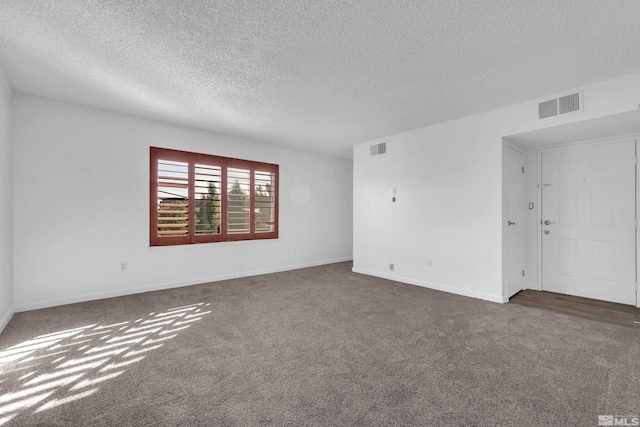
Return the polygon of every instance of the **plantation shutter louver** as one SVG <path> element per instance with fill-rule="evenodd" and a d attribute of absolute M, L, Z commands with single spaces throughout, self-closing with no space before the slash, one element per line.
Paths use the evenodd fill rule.
<path fill-rule="evenodd" d="M 158 241 L 169 244 L 179 244 L 188 243 L 189 225 L 189 177 L 188 162 L 172 158 L 161 157 L 155 160 L 156 178 L 155 202 L 151 205 L 155 205 L 155 227 L 154 238 Z"/>
<path fill-rule="evenodd" d="M 275 231 L 275 223 L 276 219 L 275 214 L 276 210 L 275 177 L 275 173 L 260 171 L 255 171 L 254 191 L 255 197 L 255 233 L 270 233 Z"/>
<path fill-rule="evenodd" d="M 227 232 L 229 235 L 250 234 L 251 214 L 251 171 L 247 169 L 231 168 L 227 168 Z"/>
<path fill-rule="evenodd" d="M 218 166 L 202 164 L 195 164 L 195 235 L 216 235 L 221 233 L 221 205 L 222 183 L 222 168 Z"/>

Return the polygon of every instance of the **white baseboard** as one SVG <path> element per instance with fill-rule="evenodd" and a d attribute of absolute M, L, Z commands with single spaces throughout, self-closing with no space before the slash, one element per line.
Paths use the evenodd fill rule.
<path fill-rule="evenodd" d="M 418 280 L 410 278 L 395 275 L 391 275 L 354 267 L 352 270 L 354 272 L 382 278 L 398 282 L 414 285 L 436 290 L 464 296 L 500 303 L 504 303 L 509 300 L 500 295 L 495 295 L 472 291 L 467 289 L 453 287 L 436 283 Z"/>
<path fill-rule="evenodd" d="M 4 315 L 0 315 L 0 333 L 2 333 L 4 329 L 11 319 L 14 313 L 14 309 L 13 308 L 9 308 L 9 309 Z"/>
<path fill-rule="evenodd" d="M 353 257 L 346 257 L 300 264 L 231 274 L 174 282 L 110 291 L 63 298 L 52 300 L 41 301 L 27 304 L 20 304 L 15 306 L 15 312 L 21 312 L 28 311 L 64 305 L 110 298 L 155 291 L 195 285 L 232 279 L 281 272 L 322 265 L 351 261 Z"/>

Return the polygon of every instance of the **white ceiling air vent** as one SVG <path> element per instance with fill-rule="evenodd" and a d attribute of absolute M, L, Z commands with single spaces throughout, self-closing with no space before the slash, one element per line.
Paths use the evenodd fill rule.
<path fill-rule="evenodd" d="M 539 119 L 546 119 L 572 113 L 583 111 L 582 98 L 582 91 L 571 93 L 542 101 L 538 103 L 538 109 Z"/>
<path fill-rule="evenodd" d="M 382 142 L 384 143 L 375 144 L 370 147 L 370 155 L 372 156 L 380 154 L 385 154 L 386 152 L 386 142 Z"/>

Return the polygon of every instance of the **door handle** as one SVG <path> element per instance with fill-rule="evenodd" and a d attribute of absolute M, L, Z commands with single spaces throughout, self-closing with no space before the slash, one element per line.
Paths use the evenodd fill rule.
<path fill-rule="evenodd" d="M 515 225 L 517 224 L 514 222 L 508 221 L 508 226 Z"/>
<path fill-rule="evenodd" d="M 546 225 L 555 224 L 555 222 L 552 222 L 548 220 L 545 220 L 544 223 Z"/>

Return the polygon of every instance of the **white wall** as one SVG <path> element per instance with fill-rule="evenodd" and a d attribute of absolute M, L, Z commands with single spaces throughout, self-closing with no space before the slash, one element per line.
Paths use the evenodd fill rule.
<path fill-rule="evenodd" d="M 498 302 L 504 301 L 502 277 L 502 138 L 514 134 L 635 110 L 640 102 L 640 72 L 584 87 L 584 113 L 543 121 L 537 119 L 537 99 L 527 102 L 359 144 L 354 147 L 354 271 Z M 388 154 L 370 157 L 369 146 L 386 140 Z M 392 204 L 390 188 L 397 187 L 397 202 Z M 389 263 L 395 263 L 395 271 L 389 271 Z M 426 265 L 429 258 L 433 259 L 433 266 Z"/>
<path fill-rule="evenodd" d="M 14 132 L 14 225 L 15 229 L 14 272 L 16 311 L 66 303 L 268 272 L 352 259 L 352 160 L 293 150 L 144 119 L 17 93 L 14 100 L 13 122 Z M 149 149 L 151 145 L 280 164 L 280 238 L 276 240 L 219 243 L 171 247 L 149 247 Z M 120 272 L 120 262 L 128 262 L 128 271 Z"/>
<path fill-rule="evenodd" d="M 13 314 L 13 279 L 12 266 L 13 262 L 12 215 L 12 162 L 11 139 L 11 104 L 12 94 L 7 82 L 0 70 L 0 333 L 4 328 Z"/>

